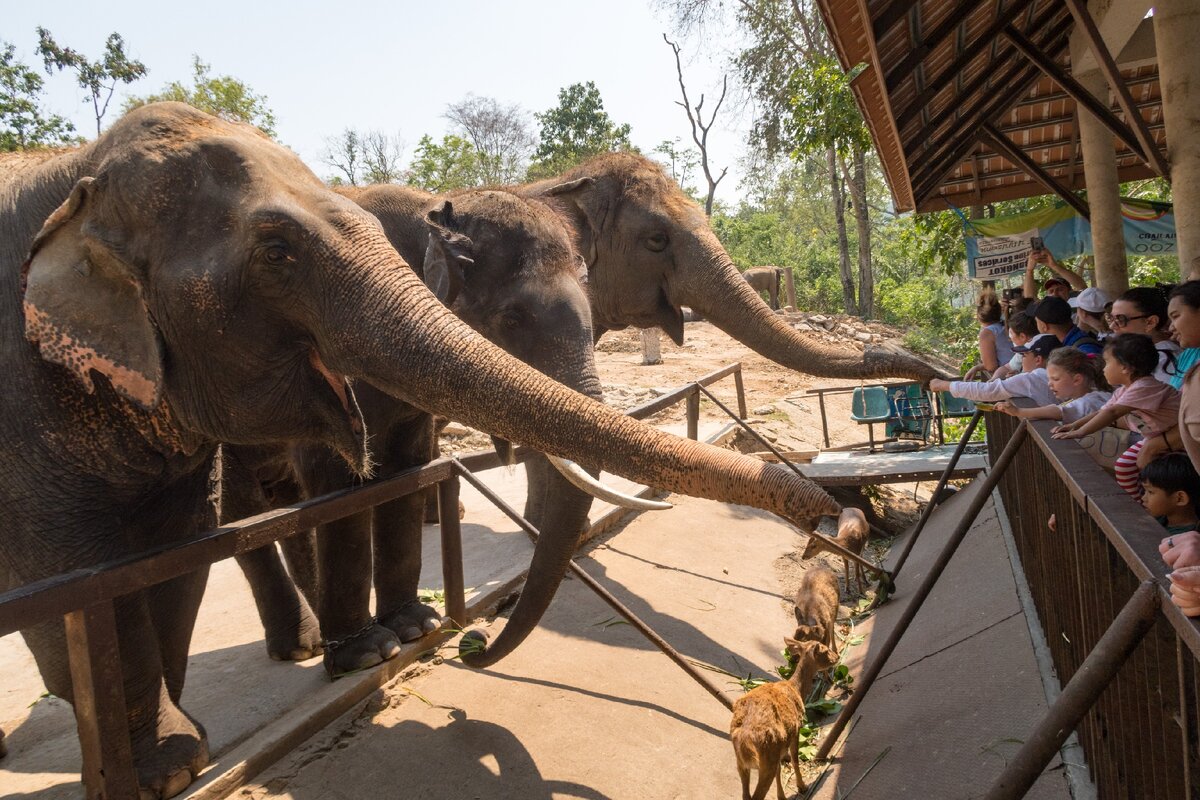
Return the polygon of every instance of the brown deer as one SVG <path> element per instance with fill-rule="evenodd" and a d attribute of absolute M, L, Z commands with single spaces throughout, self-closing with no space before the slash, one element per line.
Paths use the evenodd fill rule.
<path fill-rule="evenodd" d="M 835 629 L 840 593 L 838 582 L 834 571 L 824 566 L 817 566 L 806 571 L 796 592 L 794 609 L 797 625 L 793 638 L 799 640 L 812 640 L 823 643 L 833 651 L 837 651 Z"/>
<path fill-rule="evenodd" d="M 861 555 L 870 534 L 870 527 L 863 512 L 859 509 L 852 507 L 844 507 L 838 519 L 838 527 L 835 541 L 848 551 Z M 817 536 L 810 536 L 801 557 L 806 560 L 829 548 Z M 863 566 L 855 561 L 855 576 L 860 595 L 866 588 Z M 850 591 L 850 560 L 842 557 L 847 590 Z"/>
<path fill-rule="evenodd" d="M 788 653 L 795 657 L 796 663 L 791 678 L 759 686 L 734 702 L 730 733 L 743 793 L 743 800 L 764 800 L 773 778 L 776 785 L 779 800 L 786 800 L 780 770 L 782 761 L 786 758 L 794 767 L 798 792 L 808 789 L 800 775 L 798 752 L 800 728 L 805 720 L 805 699 L 818 672 L 833 667 L 838 661 L 837 654 L 820 642 L 784 638 Z M 750 769 L 758 769 L 758 780 L 752 795 L 749 789 Z"/>

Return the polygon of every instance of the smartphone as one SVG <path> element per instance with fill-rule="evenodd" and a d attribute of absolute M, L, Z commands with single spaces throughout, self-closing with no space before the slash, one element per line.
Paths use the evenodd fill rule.
<path fill-rule="evenodd" d="M 1030 237 L 1030 246 L 1032 251 L 1039 252 L 1045 249 L 1043 240 L 1041 236 Z"/>

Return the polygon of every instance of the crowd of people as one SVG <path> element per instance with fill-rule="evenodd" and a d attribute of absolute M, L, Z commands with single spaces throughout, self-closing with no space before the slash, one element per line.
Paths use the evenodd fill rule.
<path fill-rule="evenodd" d="M 1166 529 L 1158 549 L 1169 568 L 1173 602 L 1189 616 L 1200 616 L 1200 403 L 1200 303 L 1200 279 L 1169 286 L 1135 287 L 1114 298 L 1102 289 L 1087 286 L 1083 276 L 1058 263 L 1048 250 L 1031 251 L 1021 287 L 982 294 L 977 305 L 980 361 L 958 381 L 932 380 L 930 387 L 1020 418 L 1058 421 L 1052 429 L 1055 438 L 1075 440 L 1112 473 L 1118 484 Z M 1034 275 L 1039 264 L 1048 268 L 1053 275 L 1039 286 Z M 1032 399 L 1034 407 L 1012 403 L 1018 397 Z"/>

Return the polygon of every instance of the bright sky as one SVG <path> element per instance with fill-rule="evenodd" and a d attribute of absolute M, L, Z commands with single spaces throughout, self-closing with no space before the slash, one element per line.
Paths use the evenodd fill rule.
<path fill-rule="evenodd" d="M 124 36 L 128 53 L 148 66 L 147 78 L 118 89 L 105 121 L 116 119 L 124 94 L 148 95 L 174 80 L 190 83 L 192 53 L 211 65 L 213 75 L 231 74 L 268 98 L 280 140 L 296 150 L 317 174 L 326 178 L 333 171 L 319 160 L 326 138 L 348 127 L 400 135 L 407 144 L 405 164 L 423 133 L 439 137 L 445 132 L 444 107 L 472 93 L 540 112 L 555 106 L 559 89 L 576 82 L 594 81 L 613 120 L 632 125 L 631 141 L 647 153 L 665 139 L 690 140 L 690 129 L 681 107 L 673 54 L 661 37 L 670 30 L 666 14 L 652 10 L 649 0 L 607 0 L 603 4 L 538 0 L 459 0 L 454 3 L 366 0 L 336 3 L 307 0 L 213 0 L 184 4 L 127 0 L 106 3 L 59 0 L 53 3 L 5 2 L 0 39 L 13 44 L 21 61 L 41 71 L 35 27 L 47 27 L 58 43 L 97 59 L 110 32 Z M 735 117 L 735 105 L 728 99 L 710 135 L 710 157 L 718 168 L 728 165 L 731 172 L 718 187 L 717 198 L 731 204 L 739 197 L 737 160 L 743 152 L 748 120 Z M 684 42 L 684 72 L 693 104 L 704 91 L 708 108 L 716 101 L 729 41 Z M 46 78 L 45 107 L 70 118 L 84 135 L 94 135 L 94 116 L 83 92 L 65 73 Z"/>

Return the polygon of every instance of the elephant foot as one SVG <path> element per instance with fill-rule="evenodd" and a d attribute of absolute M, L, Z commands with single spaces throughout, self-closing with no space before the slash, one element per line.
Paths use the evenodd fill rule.
<path fill-rule="evenodd" d="M 412 642 L 428 634 L 438 631 L 442 624 L 442 616 L 434 609 L 414 600 L 378 618 L 382 625 L 394 632 L 402 643 Z"/>
<path fill-rule="evenodd" d="M 164 701 L 161 705 L 155 730 L 140 735 L 135 733 L 131 738 L 133 757 L 138 777 L 141 800 L 165 800 L 178 794 L 189 786 L 209 761 L 207 740 L 202 728 L 172 703 Z"/>
<path fill-rule="evenodd" d="M 292 613 L 275 615 L 264 620 L 266 646 L 271 659 L 282 661 L 302 661 L 323 653 L 320 627 L 315 615 L 303 598 L 298 595 L 299 605 Z"/>
<path fill-rule="evenodd" d="M 354 635 L 338 640 L 325 641 L 324 658 L 324 666 L 328 675 L 333 679 L 375 666 L 396 656 L 400 651 L 400 643 L 394 633 L 385 626 L 373 623 Z"/>

